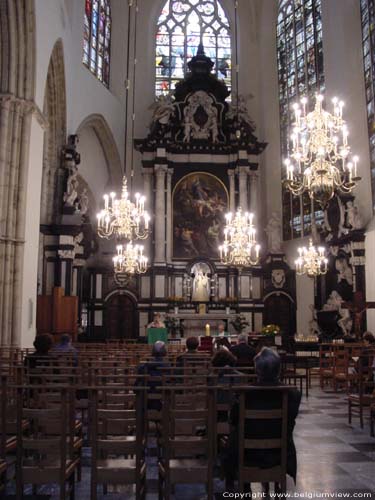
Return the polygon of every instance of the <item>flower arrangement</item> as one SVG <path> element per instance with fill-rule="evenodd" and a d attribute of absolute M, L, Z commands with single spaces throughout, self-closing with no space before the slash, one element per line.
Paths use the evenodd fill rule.
<path fill-rule="evenodd" d="M 239 335 L 244 330 L 250 325 L 246 318 L 243 314 L 238 314 L 235 319 L 236 320 L 232 320 L 230 323 Z"/>
<path fill-rule="evenodd" d="M 280 328 L 278 325 L 274 324 L 271 324 L 264 326 L 261 331 L 262 334 L 265 335 L 276 335 L 280 334 Z"/>
<path fill-rule="evenodd" d="M 170 317 L 168 314 L 165 318 L 165 324 L 169 334 L 173 337 L 177 335 L 181 335 L 182 336 L 184 329 L 184 325 L 176 318 Z"/>

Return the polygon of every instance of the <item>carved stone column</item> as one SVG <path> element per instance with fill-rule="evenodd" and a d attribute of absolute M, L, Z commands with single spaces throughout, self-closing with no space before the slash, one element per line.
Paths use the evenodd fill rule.
<path fill-rule="evenodd" d="M 234 170 L 228 170 L 229 182 L 229 209 L 233 214 L 235 211 L 235 174 Z"/>
<path fill-rule="evenodd" d="M 248 209 L 248 178 L 249 168 L 247 167 L 239 167 L 238 169 L 239 183 L 239 205 L 245 213 Z"/>
<path fill-rule="evenodd" d="M 146 203 L 145 205 L 146 209 L 150 215 L 154 213 L 153 207 L 152 184 L 152 180 L 153 172 L 151 168 L 143 168 L 143 191 L 146 198 Z M 152 239 L 152 234 L 142 242 L 145 248 L 145 253 L 148 258 L 152 260 L 152 247 L 151 243 Z M 152 225 L 152 220 L 151 223 Z"/>
<path fill-rule="evenodd" d="M 169 169 L 167 173 L 167 206 L 166 213 L 167 217 L 166 222 L 166 259 L 169 264 L 172 260 L 172 181 L 173 169 Z"/>
<path fill-rule="evenodd" d="M 256 220 L 259 221 L 261 216 L 260 211 L 260 205 L 258 202 L 258 191 L 259 193 L 258 181 L 259 177 L 257 172 L 251 171 L 249 176 L 250 182 L 250 186 L 249 193 L 250 191 L 249 201 L 249 211 L 255 214 L 256 216 Z"/>
<path fill-rule="evenodd" d="M 165 215 L 165 179 L 168 168 L 164 165 L 155 165 L 156 181 L 155 206 L 155 236 L 154 240 L 155 244 L 154 262 L 158 264 L 165 264 L 165 252 L 166 230 L 165 224 L 166 220 Z"/>

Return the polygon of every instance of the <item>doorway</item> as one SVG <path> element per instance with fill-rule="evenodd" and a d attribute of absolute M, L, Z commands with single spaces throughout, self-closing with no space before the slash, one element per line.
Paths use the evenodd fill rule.
<path fill-rule="evenodd" d="M 105 314 L 105 319 L 106 335 L 108 339 L 133 339 L 138 337 L 137 305 L 135 301 L 129 296 L 125 294 L 116 294 L 111 296 L 106 303 Z"/>

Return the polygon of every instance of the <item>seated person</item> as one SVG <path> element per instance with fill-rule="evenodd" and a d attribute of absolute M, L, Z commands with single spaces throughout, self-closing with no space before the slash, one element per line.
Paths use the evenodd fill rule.
<path fill-rule="evenodd" d="M 35 348 L 35 352 L 26 356 L 24 361 L 25 369 L 33 369 L 37 368 L 38 364 L 43 365 L 49 364 L 55 360 L 54 356 L 51 355 L 51 349 L 53 345 L 53 337 L 49 334 L 41 334 L 36 336 L 33 344 Z"/>
<path fill-rule="evenodd" d="M 154 319 L 150 324 L 149 322 L 148 328 L 165 328 L 165 324 L 161 319 L 161 314 L 157 312 L 157 313 L 154 314 Z"/>
<path fill-rule="evenodd" d="M 235 365 L 237 360 L 229 350 L 224 347 L 215 353 L 211 361 L 212 367 L 212 374 L 217 376 L 213 379 L 213 383 L 218 386 L 230 386 L 234 381 L 235 377 L 229 376 L 231 375 L 240 374 L 233 368 Z M 219 389 L 217 392 L 216 400 L 218 404 L 225 404 L 232 405 L 235 399 L 234 391 L 226 389 L 224 390 Z M 217 422 L 226 422 L 228 419 L 228 411 L 219 410 L 217 413 Z"/>
<path fill-rule="evenodd" d="M 279 380 L 281 364 L 279 355 L 270 348 L 264 347 L 254 359 L 257 381 L 256 385 L 263 386 L 277 386 L 282 385 Z M 237 402 L 232 409 L 230 418 L 233 426 L 229 438 L 228 446 L 222 455 L 221 462 L 225 473 L 227 489 L 233 488 L 233 483 L 237 475 L 238 463 L 238 430 L 239 406 Z M 287 473 L 296 481 L 297 465 L 296 450 L 293 439 L 293 431 L 301 399 L 301 394 L 296 388 L 292 387 L 288 395 L 288 419 Z M 280 435 L 281 429 L 273 420 L 260 420 L 245 421 L 245 437 L 249 439 L 253 437 L 269 439 L 275 438 Z M 266 469 L 276 466 L 280 463 L 280 450 L 266 449 L 267 450 L 255 449 L 245 455 L 245 465 L 254 466 Z M 249 393 L 246 397 L 246 407 L 250 409 L 267 409 L 280 408 L 282 399 L 272 397 L 266 392 L 261 392 L 255 397 L 254 393 Z"/>
<path fill-rule="evenodd" d="M 199 343 L 199 339 L 196 337 L 188 337 L 186 341 L 186 351 L 177 358 L 176 363 L 177 366 L 181 366 L 185 364 L 185 361 L 189 361 L 191 357 L 192 358 L 193 361 L 195 356 L 202 354 L 198 351 Z"/>
<path fill-rule="evenodd" d="M 167 354 L 167 349 L 165 343 L 162 341 L 158 341 L 153 345 L 152 354 L 152 360 L 138 366 L 137 373 L 139 375 L 149 375 L 150 379 L 147 380 L 148 392 L 156 394 L 160 392 L 157 388 L 162 383 L 159 379 L 165 372 L 161 369 L 170 367 L 169 361 L 163 360 Z M 150 399 L 148 402 L 148 409 L 161 410 L 161 401 L 157 399 Z M 143 385 L 143 379 L 139 378 L 136 383 L 136 385 Z"/>
<path fill-rule="evenodd" d="M 230 350 L 237 359 L 237 366 L 253 366 L 254 362 L 254 358 L 256 354 L 256 350 L 252 346 L 248 345 L 248 336 L 243 333 L 238 335 L 238 342 L 235 346 L 231 346 Z"/>
<path fill-rule="evenodd" d="M 53 352 L 53 354 L 71 354 L 74 358 L 76 363 L 78 356 L 78 352 L 76 348 L 72 345 L 71 340 L 71 336 L 68 334 L 63 334 L 60 339 L 60 342 L 53 347 L 51 352 Z"/>

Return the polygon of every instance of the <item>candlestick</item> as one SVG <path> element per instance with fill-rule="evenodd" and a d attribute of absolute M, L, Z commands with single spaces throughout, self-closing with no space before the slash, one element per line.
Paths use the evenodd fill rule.
<path fill-rule="evenodd" d="M 210 325 L 207 323 L 205 326 L 205 332 L 206 336 L 210 336 Z"/>

